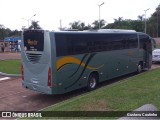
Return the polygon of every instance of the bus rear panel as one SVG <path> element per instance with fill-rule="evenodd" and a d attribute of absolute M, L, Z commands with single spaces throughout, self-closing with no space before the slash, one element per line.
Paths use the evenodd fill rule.
<path fill-rule="evenodd" d="M 29 89 L 43 93 L 48 94 L 52 94 L 53 86 L 54 88 L 52 78 L 53 80 L 55 76 L 51 75 L 55 72 L 53 68 L 55 67 L 51 64 L 51 57 L 52 59 L 51 52 L 51 45 L 49 44 L 52 44 L 50 40 L 49 32 L 42 30 L 27 30 L 23 32 L 22 37 L 23 38 L 22 43 L 22 50 L 21 54 L 22 58 L 22 82 L 23 86 Z"/>

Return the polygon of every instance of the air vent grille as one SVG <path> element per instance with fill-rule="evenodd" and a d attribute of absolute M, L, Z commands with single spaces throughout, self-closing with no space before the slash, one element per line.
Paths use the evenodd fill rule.
<path fill-rule="evenodd" d="M 43 54 L 31 53 L 26 53 L 26 54 L 28 58 L 31 62 L 35 62 L 34 63 L 39 61 L 42 55 Z"/>

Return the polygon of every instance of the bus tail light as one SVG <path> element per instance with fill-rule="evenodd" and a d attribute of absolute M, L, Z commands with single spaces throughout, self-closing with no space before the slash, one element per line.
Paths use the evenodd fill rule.
<path fill-rule="evenodd" d="M 48 87 L 52 87 L 52 73 L 51 68 L 49 68 L 48 73 Z"/>
<path fill-rule="evenodd" d="M 21 67 L 22 80 L 24 80 L 24 69 L 22 64 Z"/>

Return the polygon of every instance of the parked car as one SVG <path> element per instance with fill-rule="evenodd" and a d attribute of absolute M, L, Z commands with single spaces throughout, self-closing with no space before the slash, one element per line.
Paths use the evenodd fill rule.
<path fill-rule="evenodd" d="M 160 49 L 156 49 L 152 51 L 152 62 L 160 62 Z"/>

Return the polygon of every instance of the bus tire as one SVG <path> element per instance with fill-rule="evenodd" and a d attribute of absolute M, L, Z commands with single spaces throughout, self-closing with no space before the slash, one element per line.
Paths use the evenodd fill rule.
<path fill-rule="evenodd" d="M 97 75 L 92 73 L 92 75 L 91 73 L 88 79 L 87 88 L 88 91 L 91 91 L 95 89 L 97 85 L 98 77 Z"/>
<path fill-rule="evenodd" d="M 137 67 L 137 72 L 138 74 L 142 72 L 142 68 L 143 68 L 141 63 L 139 63 Z"/>

